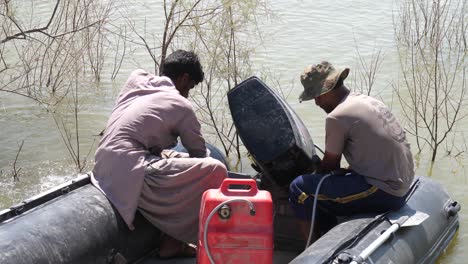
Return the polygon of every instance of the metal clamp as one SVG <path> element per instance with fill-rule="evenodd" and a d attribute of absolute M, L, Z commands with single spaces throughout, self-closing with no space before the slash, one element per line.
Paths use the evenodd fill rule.
<path fill-rule="evenodd" d="M 232 211 L 229 205 L 226 204 L 224 205 L 218 210 L 218 214 L 220 217 L 220 218 L 225 220 L 230 218 L 231 214 L 231 210 Z"/>
<path fill-rule="evenodd" d="M 451 201 L 445 206 L 444 210 L 448 218 L 452 217 L 458 214 L 458 213 L 461 209 L 461 208 L 460 204 L 456 201 Z"/>

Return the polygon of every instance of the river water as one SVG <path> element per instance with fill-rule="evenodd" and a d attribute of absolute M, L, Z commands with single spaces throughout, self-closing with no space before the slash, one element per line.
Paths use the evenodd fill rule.
<path fill-rule="evenodd" d="M 380 48 L 385 55 L 378 73 L 374 95 L 380 98 L 392 107 L 397 116 L 402 117 L 394 98 L 391 83 L 399 75 L 398 56 L 394 41 L 393 13 L 396 5 L 391 1 L 356 0 L 352 1 L 331 0 L 327 1 L 290 1 L 274 0 L 270 4 L 275 17 L 261 24 L 261 30 L 267 35 L 263 43 L 251 59 L 258 75 L 264 70 L 274 73 L 281 86 L 287 87 L 290 92 L 287 100 L 302 119 L 308 128 L 316 144 L 323 145 L 324 139 L 324 113 L 311 102 L 298 103 L 297 98 L 302 88 L 298 76 L 306 65 L 326 59 L 338 66 L 347 66 L 351 67 L 350 83 L 357 78 L 352 73 L 357 67 L 358 58 L 357 49 L 363 58 L 368 58 Z M 77 174 L 54 122 L 49 113 L 35 103 L 21 97 L 0 93 L 0 183 L 0 208 L 5 208 L 35 194 L 72 178 Z M 468 203 L 467 191 L 468 171 L 467 167 L 468 155 L 463 152 L 456 157 L 447 154 L 442 147 L 436 162 L 431 166 L 429 152 L 416 156 L 417 175 L 428 175 L 445 186 L 449 193 L 462 204 L 460 231 L 444 255 L 439 259 L 439 263 L 466 263 L 468 243 L 468 212 L 462 208 Z M 139 47 L 132 53 L 131 58 L 126 57 L 119 76 L 112 82 L 108 78 L 101 81 L 98 91 L 82 91 L 90 94 L 80 113 L 80 133 L 83 140 L 83 152 L 90 152 L 90 159 L 99 138 L 96 136 L 104 126 L 113 104 L 115 97 L 128 74 L 137 67 L 153 70 L 153 65 L 146 55 L 146 51 Z M 148 28 L 158 33 L 161 18 L 160 1 L 151 1 L 135 1 L 132 12 L 128 12 L 135 20 L 145 18 L 156 28 Z M 447 144 L 453 144 L 459 147 L 460 151 L 467 151 L 464 132 L 468 127 L 468 119 L 464 119 L 458 128 L 460 136 Z M 24 145 L 16 164 L 17 168 L 21 168 L 19 181 L 14 181 L 11 175 L 11 169 L 20 144 L 24 139 Z M 50 4 L 45 1 L 37 1 L 36 15 L 42 12 L 46 15 L 50 13 Z M 252 173 L 246 158 L 242 167 L 245 173 Z M 90 170 L 90 164 L 85 169 Z"/>

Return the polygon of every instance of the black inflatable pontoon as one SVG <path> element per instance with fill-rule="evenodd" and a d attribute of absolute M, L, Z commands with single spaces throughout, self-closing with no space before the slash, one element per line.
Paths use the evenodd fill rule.
<path fill-rule="evenodd" d="M 91 184 L 89 175 L 81 175 L 75 179 L 46 192 L 0 212 L 0 263 L 5 264 L 88 263 L 132 263 L 143 260 L 157 248 L 161 234 L 159 230 L 153 226 L 138 212 L 135 218 L 135 231 L 130 231 L 117 212 L 103 194 Z M 207 144 L 211 156 L 219 160 L 228 166 L 224 157 L 218 149 L 211 145 Z M 174 149 L 178 151 L 186 152 L 185 148 L 179 144 Z"/>

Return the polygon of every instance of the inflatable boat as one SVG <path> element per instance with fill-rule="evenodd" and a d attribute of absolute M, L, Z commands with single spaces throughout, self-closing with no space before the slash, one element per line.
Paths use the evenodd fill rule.
<path fill-rule="evenodd" d="M 434 263 L 456 234 L 459 227 L 458 213 L 461 205 L 453 200 L 441 185 L 426 177 L 417 177 L 413 185 L 406 205 L 398 211 L 377 215 L 355 215 L 340 219 L 338 224 L 305 249 L 306 241 L 302 238 L 287 200 L 287 186 L 294 177 L 304 172 L 317 158 L 312 139 L 302 122 L 290 107 L 258 78 L 253 77 L 246 80 L 229 92 L 228 97 L 232 116 L 240 136 L 252 159 L 254 168 L 259 172 L 254 176 L 231 172 L 229 176 L 235 178 L 254 178 L 259 188 L 270 192 L 274 203 L 273 234 L 274 246 L 273 263 Z M 172 259 L 158 259 L 157 254 L 161 233 L 137 212 L 134 231 L 130 231 L 106 197 L 90 183 L 90 175 L 84 174 L 75 179 L 0 212 L 0 264 L 57 263 L 196 263 L 196 258 Z M 213 157 L 225 162 L 223 155 L 214 146 L 208 145 Z M 234 247 L 229 252 L 236 252 Z M 184 151 L 180 145 L 178 150 Z"/>

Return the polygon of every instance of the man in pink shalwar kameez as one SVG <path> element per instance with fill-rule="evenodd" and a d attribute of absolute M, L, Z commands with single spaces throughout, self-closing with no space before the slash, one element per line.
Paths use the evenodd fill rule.
<path fill-rule="evenodd" d="M 95 165 L 92 178 L 93 184 L 104 193 L 118 211 L 130 229 L 134 229 L 133 222 L 136 210 L 140 211 L 149 221 L 167 235 L 161 242 L 160 257 L 170 257 L 179 255 L 196 254 L 192 247 L 187 249 L 186 243 L 196 243 L 198 231 L 198 219 L 201 197 L 204 191 L 211 188 L 218 188 L 227 174 L 225 166 L 220 162 L 208 156 L 205 141 L 200 131 L 201 127 L 188 99 L 189 90 L 204 79 L 202 67 L 195 53 L 179 50 L 166 57 L 161 77 L 139 70 L 133 71 L 119 95 L 95 155 Z M 175 146 L 178 136 L 189 153 L 178 153 L 169 149 Z"/>

